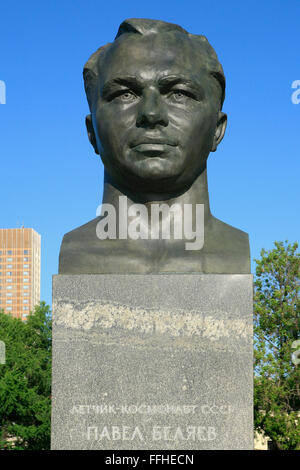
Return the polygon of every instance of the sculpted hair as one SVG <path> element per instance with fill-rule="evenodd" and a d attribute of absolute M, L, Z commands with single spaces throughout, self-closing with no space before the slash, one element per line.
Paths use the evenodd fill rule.
<path fill-rule="evenodd" d="M 217 54 L 213 48 L 209 43 L 206 37 L 202 35 L 196 35 L 188 33 L 185 29 L 178 25 L 158 20 L 144 19 L 126 19 L 119 27 L 115 40 L 125 34 L 137 34 L 144 35 L 174 32 L 181 33 L 187 35 L 192 39 L 198 41 L 201 48 L 206 57 L 208 65 L 209 73 L 214 77 L 221 88 L 220 108 L 221 110 L 225 97 L 225 78 L 222 66 L 218 60 Z M 99 48 L 95 53 L 94 52 L 84 66 L 83 74 L 85 90 L 90 109 L 92 112 L 92 107 L 97 95 L 97 91 L 98 75 L 106 52 L 112 43 L 109 43 Z"/>

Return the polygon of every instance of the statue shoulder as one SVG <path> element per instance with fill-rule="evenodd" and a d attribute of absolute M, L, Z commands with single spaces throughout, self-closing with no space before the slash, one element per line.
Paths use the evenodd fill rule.
<path fill-rule="evenodd" d="M 207 233 L 205 231 L 205 241 L 209 252 L 217 254 L 222 262 L 227 272 L 245 274 L 249 274 L 251 271 L 249 238 L 248 233 L 234 227 L 212 216 L 211 224 L 210 222 Z"/>
<path fill-rule="evenodd" d="M 98 217 L 94 219 L 81 226 L 80 226 L 65 234 L 63 238 L 62 245 L 65 244 L 80 243 L 83 239 L 87 239 L 96 237 L 96 228 L 97 224 L 100 219 L 100 217 Z"/>
<path fill-rule="evenodd" d="M 96 227 L 100 218 L 98 217 L 85 224 L 65 234 L 61 244 L 59 258 L 59 274 L 69 274 L 78 273 L 78 268 L 83 269 L 88 257 L 90 257 L 96 244 L 99 249 L 99 241 L 96 235 Z"/>

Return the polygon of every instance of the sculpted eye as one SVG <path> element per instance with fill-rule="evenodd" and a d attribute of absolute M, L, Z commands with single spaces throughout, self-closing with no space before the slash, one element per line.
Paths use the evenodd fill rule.
<path fill-rule="evenodd" d="M 136 99 L 136 95 L 133 93 L 127 90 L 128 91 L 121 92 L 118 96 L 119 99 L 124 102 L 130 102 L 135 100 Z"/>
<path fill-rule="evenodd" d="M 176 102 L 181 103 L 185 102 L 188 98 L 192 98 L 193 97 L 192 94 L 184 90 L 173 90 L 169 95 L 172 100 Z"/>
<path fill-rule="evenodd" d="M 186 96 L 180 91 L 177 91 L 173 92 L 173 95 L 175 99 L 180 100 L 184 98 Z"/>

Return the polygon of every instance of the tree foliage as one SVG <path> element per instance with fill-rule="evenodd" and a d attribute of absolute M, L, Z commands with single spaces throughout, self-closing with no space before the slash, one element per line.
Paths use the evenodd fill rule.
<path fill-rule="evenodd" d="M 275 242 L 275 248 L 269 251 L 262 250 L 260 259 L 256 261 L 255 295 L 254 310 L 255 366 L 255 388 L 254 405 L 255 427 L 257 431 L 262 432 L 272 440 L 276 450 L 300 449 L 300 366 L 292 358 L 293 346 L 299 338 L 299 278 L 300 256 L 297 251 L 298 243 L 290 244 L 286 242 Z"/>
<path fill-rule="evenodd" d="M 33 450 L 50 449 L 51 372 L 51 320 L 49 307 L 42 301 L 40 306 L 36 307 L 33 313 L 29 315 L 27 321 L 23 322 L 7 314 L 0 313 L 0 340 L 4 342 L 6 347 L 6 364 L 0 364 L 0 449 L 24 449 Z"/>

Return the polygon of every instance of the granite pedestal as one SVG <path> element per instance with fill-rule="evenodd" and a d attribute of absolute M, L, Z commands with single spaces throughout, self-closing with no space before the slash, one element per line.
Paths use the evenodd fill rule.
<path fill-rule="evenodd" d="M 53 280 L 53 374 L 52 397 L 52 449 L 163 449 L 253 449 L 252 275 L 159 274 L 151 275 L 101 275 L 56 275 Z"/>

